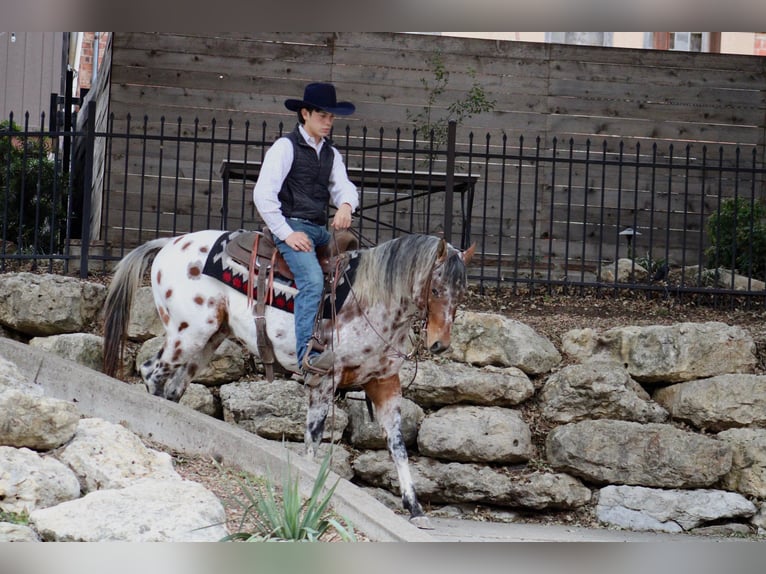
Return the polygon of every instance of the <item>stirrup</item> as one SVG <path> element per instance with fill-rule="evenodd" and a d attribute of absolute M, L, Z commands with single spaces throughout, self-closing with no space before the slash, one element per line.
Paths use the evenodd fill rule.
<path fill-rule="evenodd" d="M 323 376 L 329 374 L 334 365 L 335 357 L 333 351 L 329 349 L 325 349 L 324 351 L 318 354 L 311 354 L 308 350 L 303 358 L 302 365 L 304 373 Z"/>

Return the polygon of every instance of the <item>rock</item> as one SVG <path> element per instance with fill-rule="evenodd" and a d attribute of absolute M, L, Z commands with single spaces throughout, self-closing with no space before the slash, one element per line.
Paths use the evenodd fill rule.
<path fill-rule="evenodd" d="M 760 499 L 766 498 L 766 429 L 743 429 L 726 430 L 717 434 L 716 438 L 726 442 L 733 448 L 732 466 L 730 472 L 723 477 L 720 484 L 722 488 Z"/>
<path fill-rule="evenodd" d="M 0 358 L 0 392 L 7 389 L 13 389 L 20 390 L 27 394 L 39 396 L 44 395 L 43 386 L 35 382 L 22 373 L 16 364 L 1 357 Z"/>
<path fill-rule="evenodd" d="M 87 333 L 72 333 L 42 337 L 34 337 L 29 342 L 30 346 L 44 350 L 68 360 L 76 362 L 94 370 L 101 371 L 103 364 L 103 337 Z"/>
<path fill-rule="evenodd" d="M 0 510 L 7 512 L 28 513 L 38 508 L 44 508 L 57 505 L 63 502 L 78 498 L 80 494 L 80 484 L 74 473 L 58 460 L 48 457 L 43 457 L 29 449 L 0 446 Z"/>
<path fill-rule="evenodd" d="M 571 474 L 587 482 L 603 485 L 611 483 L 663 488 L 702 488 L 710 486 L 730 471 L 732 463 L 732 448 L 722 441 L 677 429 L 669 425 L 652 423 L 648 424 L 609 420 L 593 420 L 558 426 L 549 433 L 546 440 L 546 458 L 555 470 Z"/>
<path fill-rule="evenodd" d="M 0 542 L 39 542 L 40 540 L 36 532 L 27 525 L 4 522 L 0 522 Z"/>
<path fill-rule="evenodd" d="M 568 331 L 562 338 L 562 352 L 583 362 L 592 357 L 599 356 L 622 363 L 633 378 L 640 383 L 680 382 L 729 373 L 751 373 L 756 365 L 755 344 L 752 338 L 744 329 L 718 322 L 680 323 L 670 326 L 632 326 L 610 329 L 601 334 L 589 328 Z"/>
<path fill-rule="evenodd" d="M 142 478 L 181 479 L 180 475 L 174 470 L 171 457 L 166 453 L 147 448 L 137 435 L 121 426 L 96 418 L 89 418 L 80 420 L 75 437 L 55 456 L 63 463 L 73 470 L 77 476 L 83 493 L 106 489 L 123 488 Z"/>
<path fill-rule="evenodd" d="M 79 499 L 60 504 L 54 507 L 36 510 L 30 514 L 30 522 L 44 541 L 116 542 L 120 541 L 141 542 L 185 542 L 218 541 L 227 535 L 225 511 L 220 501 L 199 483 L 183 480 L 168 480 L 147 478 L 139 480 L 124 488 L 94 491 Z"/>
<path fill-rule="evenodd" d="M 347 394 L 343 403 L 344 409 L 347 413 L 349 422 L 346 431 L 349 443 L 355 448 L 380 449 L 388 447 L 383 431 L 375 414 L 376 412 L 373 405 L 373 414 L 375 418 L 371 421 L 365 398 L 366 394 L 362 391 Z M 423 409 L 412 401 L 402 398 L 400 413 L 402 434 L 405 445 L 410 446 L 416 446 L 419 427 L 425 415 Z"/>
<path fill-rule="evenodd" d="M 214 396 L 207 386 L 194 383 L 190 383 L 187 388 L 179 403 L 192 409 L 207 415 L 215 417 L 218 413 L 219 409 Z"/>
<path fill-rule="evenodd" d="M 210 363 L 195 376 L 193 380 L 199 384 L 212 385 L 219 385 L 238 380 L 245 374 L 245 357 L 241 346 L 226 338 L 218 347 L 211 358 Z M 137 354 L 135 361 L 137 372 L 143 363 L 152 358 L 160 351 L 165 340 L 163 336 L 150 339 L 143 344 Z"/>
<path fill-rule="evenodd" d="M 653 489 L 635 486 L 620 486 L 610 485 L 600 490 L 596 510 L 596 516 L 602 523 L 632 530 L 649 530 L 665 532 L 678 532 L 687 531 L 706 523 L 734 517 L 750 517 L 756 513 L 755 505 L 739 494 L 717 490 L 669 490 Z"/>
<path fill-rule="evenodd" d="M 654 393 L 653 398 L 670 412 L 673 419 L 685 422 L 699 429 L 717 431 L 748 426 L 766 426 L 766 376 L 747 374 L 729 374 L 677 384 L 660 389 Z"/>
<path fill-rule="evenodd" d="M 410 463 L 415 489 L 420 499 L 432 503 L 479 503 L 520 508 L 564 510 L 581 507 L 591 500 L 591 491 L 575 478 L 563 474 L 535 473 L 524 475 L 515 475 L 484 465 L 451 462 L 445 463 L 422 457 L 411 457 Z M 398 492 L 398 478 L 387 451 L 364 451 L 353 462 L 355 474 L 367 483 L 380 488 Z"/>
<path fill-rule="evenodd" d="M 534 452 L 530 430 L 519 414 L 512 410 L 500 407 L 462 406 L 452 406 L 443 408 L 424 418 L 417 436 L 418 452 L 423 456 L 459 462 L 479 462 L 511 464 L 525 462 L 531 458 Z"/>
<path fill-rule="evenodd" d="M 733 289 L 737 291 L 749 291 L 756 292 L 766 290 L 766 283 L 760 280 L 734 273 L 730 270 L 722 267 L 709 269 L 695 265 L 676 270 L 671 271 L 669 279 L 676 284 L 680 284 L 682 277 L 685 285 L 690 286 L 712 287 L 722 289 Z"/>
<path fill-rule="evenodd" d="M 522 323 L 497 314 L 481 313 L 462 311 L 457 314 L 452 331 L 452 344 L 447 353 L 447 358 L 474 365 L 493 365 L 503 367 L 517 367 L 528 374 L 539 374 L 548 372 L 560 363 L 561 356 L 553 344 L 546 338 L 538 334 L 528 326 Z"/>
<path fill-rule="evenodd" d="M 151 338 L 165 335 L 164 327 L 155 306 L 151 286 L 143 286 L 138 289 L 132 302 L 127 334 L 129 339 L 136 341 L 145 341 Z"/>
<path fill-rule="evenodd" d="M 627 258 L 621 258 L 617 260 L 617 282 L 622 283 L 631 283 L 644 281 L 648 276 L 648 271 L 642 266 L 636 263 L 633 259 Z M 601 266 L 598 276 L 600 281 L 611 283 L 615 281 L 615 269 L 614 264 Z"/>
<path fill-rule="evenodd" d="M 555 423 L 568 423 L 588 419 L 618 419 L 639 422 L 664 422 L 669 418 L 666 410 L 652 400 L 649 395 L 629 374 L 619 363 L 602 360 L 593 360 L 584 364 L 567 366 L 550 376 L 543 387 L 540 395 L 541 413 L 544 418 Z"/>
<path fill-rule="evenodd" d="M 517 405 L 532 397 L 534 393 L 534 386 L 527 375 L 520 369 L 513 367 L 504 367 L 486 366 L 478 368 L 463 364 L 451 362 L 420 361 L 416 364 L 406 362 L 400 371 L 404 396 L 425 408 L 431 408 L 455 404 L 464 404 L 509 407 Z"/>
<path fill-rule="evenodd" d="M 98 317 L 105 299 L 106 289 L 103 285 L 54 274 L 24 273 L 0 275 L 0 292 L 4 294 L 0 299 L 0 324 L 30 336 L 43 336 L 84 331 L 86 327 Z"/>
<path fill-rule="evenodd" d="M 330 454 L 330 469 L 343 479 L 350 480 L 354 477 L 354 472 L 351 463 L 354 453 L 346 446 L 342 444 L 321 443 L 314 458 L 314 462 L 321 465 L 326 456 Z M 302 457 L 306 455 L 306 448 L 305 443 L 291 442 L 284 441 L 280 443 L 296 455 Z M 276 483 L 281 484 L 281 477 L 273 477 L 277 479 Z"/>
<path fill-rule="evenodd" d="M 36 450 L 49 450 L 60 446 L 68 441 L 74 436 L 80 416 L 75 405 L 62 400 L 30 394 L 14 389 L 0 391 L 0 445 L 19 447 L 25 447 Z"/>
<path fill-rule="evenodd" d="M 232 423 L 260 436 L 273 440 L 304 441 L 308 401 L 305 388 L 295 381 L 275 379 L 272 383 L 265 381 L 242 381 L 220 386 L 220 395 L 225 421 Z M 348 423 L 348 415 L 336 404 L 328 415 L 323 436 L 326 440 L 339 439 Z"/>

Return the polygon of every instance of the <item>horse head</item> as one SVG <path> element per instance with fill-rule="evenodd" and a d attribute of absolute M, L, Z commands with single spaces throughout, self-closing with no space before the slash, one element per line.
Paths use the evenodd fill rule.
<path fill-rule="evenodd" d="M 467 286 L 467 266 L 470 262 L 475 252 L 476 244 L 472 244 L 468 249 L 462 252 L 449 245 L 446 241 L 442 240 L 433 268 L 426 296 L 426 347 L 432 354 L 440 354 L 447 350 L 451 343 L 451 331 L 457 307 L 461 301 Z"/>

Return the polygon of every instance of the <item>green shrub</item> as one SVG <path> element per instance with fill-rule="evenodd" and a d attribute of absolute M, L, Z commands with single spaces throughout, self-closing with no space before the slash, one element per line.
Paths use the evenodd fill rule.
<path fill-rule="evenodd" d="M 24 511 L 20 513 L 10 511 L 6 511 L 0 510 L 0 522 L 13 523 L 13 524 L 28 525 L 29 523 L 29 517 L 28 513 Z"/>
<path fill-rule="evenodd" d="M 303 501 L 299 491 L 299 481 L 297 472 L 293 472 L 288 458 L 288 466 L 283 475 L 281 493 L 278 493 L 273 481 L 269 479 L 260 485 L 256 485 L 246 477 L 235 477 L 247 501 L 239 503 L 245 512 L 240 523 L 240 529 L 248 519 L 255 524 L 255 532 L 239 531 L 228 536 L 222 541 L 265 541 L 269 540 L 282 541 L 319 541 L 321 537 L 331 529 L 335 530 L 343 541 L 356 541 L 353 528 L 344 525 L 330 514 L 329 503 L 338 483 L 327 489 L 325 485 L 330 471 L 330 461 L 332 450 L 330 449 L 322 462 L 310 496 L 307 500 Z"/>
<path fill-rule="evenodd" d="M 55 160 L 49 157 L 53 142 L 48 138 L 25 134 L 14 122 L 0 122 L 0 237 L 4 236 L 7 240 L 18 244 L 19 253 L 44 253 L 58 249 L 58 231 L 65 223 L 66 182 L 56 170 Z"/>
<path fill-rule="evenodd" d="M 433 76 L 432 78 L 421 78 L 421 82 L 426 92 L 426 103 L 418 113 L 406 109 L 407 118 L 424 138 L 433 137 L 434 149 L 437 150 L 447 143 L 448 123 L 453 120 L 459 125 L 476 114 L 494 111 L 496 101 L 489 99 L 483 87 L 476 79 L 476 71 L 470 67 L 467 72 L 473 81 L 471 86 L 462 98 L 450 102 L 440 114 L 437 113 L 444 94 L 450 81 L 450 73 L 445 64 L 441 53 L 437 51 L 430 56 L 426 61 Z"/>
<path fill-rule="evenodd" d="M 761 201 L 752 201 L 746 198 L 730 198 L 722 201 L 720 209 L 709 217 L 706 223 L 706 230 L 711 244 L 706 250 L 707 266 L 711 268 L 724 267 L 753 278 L 766 279 L 766 207 Z"/>

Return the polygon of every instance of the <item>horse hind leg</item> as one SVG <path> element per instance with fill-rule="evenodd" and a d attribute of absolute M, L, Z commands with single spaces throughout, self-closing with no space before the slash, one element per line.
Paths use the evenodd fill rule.
<path fill-rule="evenodd" d="M 410 471 L 406 447 L 401 430 L 401 387 L 398 374 L 393 377 L 371 381 L 364 386 L 364 390 L 375 406 L 377 418 L 386 438 L 388 449 L 396 468 L 399 481 L 403 507 L 410 512 L 410 521 L 420 528 L 427 529 L 431 528 L 429 521 L 418 501 Z"/>

